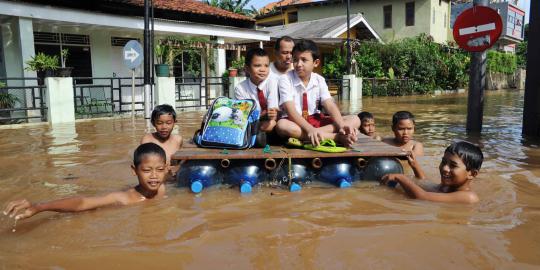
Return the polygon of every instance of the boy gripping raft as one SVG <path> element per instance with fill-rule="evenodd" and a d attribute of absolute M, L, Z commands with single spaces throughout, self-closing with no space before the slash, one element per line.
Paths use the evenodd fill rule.
<path fill-rule="evenodd" d="M 100 196 L 86 197 L 73 197 L 41 203 L 32 203 L 25 199 L 18 200 L 8 203 L 3 213 L 18 220 L 28 218 L 40 212 L 48 211 L 63 212 L 77 212 L 89 210 L 112 205 L 129 205 L 147 200 L 160 198 L 164 197 L 165 191 L 164 181 L 167 174 L 167 168 L 165 151 L 159 146 L 153 143 L 147 143 L 139 146 L 134 153 L 132 169 L 137 176 L 139 184 L 136 186 L 124 191 L 114 192 Z"/>

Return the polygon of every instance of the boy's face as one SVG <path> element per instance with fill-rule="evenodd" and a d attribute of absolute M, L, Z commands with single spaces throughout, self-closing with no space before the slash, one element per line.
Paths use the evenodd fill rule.
<path fill-rule="evenodd" d="M 174 127 L 175 121 L 172 115 L 170 114 L 164 114 L 159 116 L 154 122 L 154 128 L 155 126 L 157 136 L 165 140 L 169 138 Z"/>
<path fill-rule="evenodd" d="M 399 120 L 397 124 L 393 127 L 393 130 L 396 140 L 402 143 L 406 143 L 412 140 L 413 135 L 415 130 L 415 126 L 412 120 L 408 119 L 401 119 L 403 120 Z"/>
<path fill-rule="evenodd" d="M 373 118 L 369 118 L 365 119 L 361 122 L 360 131 L 362 133 L 369 136 L 373 136 L 375 132 L 375 122 Z"/>
<path fill-rule="evenodd" d="M 443 157 L 439 166 L 440 176 L 441 174 L 441 185 L 450 187 L 454 188 L 458 188 L 474 178 L 478 172 L 477 170 L 467 170 L 466 166 L 458 155 L 453 154 L 449 153 L 445 153 Z"/>
<path fill-rule="evenodd" d="M 148 191 L 157 192 L 160 187 L 164 181 L 167 173 L 167 166 L 165 160 L 160 156 L 156 154 L 149 154 L 144 156 L 140 164 L 136 167 L 132 166 L 134 172 L 138 178 L 139 184 L 143 189 Z"/>
<path fill-rule="evenodd" d="M 280 47 L 278 52 L 277 50 L 277 59 L 276 59 L 279 65 L 283 67 L 288 67 L 291 65 L 292 61 L 292 50 L 294 46 L 294 43 L 292 42 L 282 40 L 280 43 Z"/>
<path fill-rule="evenodd" d="M 247 70 L 250 75 L 250 79 L 255 85 L 259 85 L 262 82 L 268 77 L 269 71 L 269 57 L 267 56 L 254 56 L 251 62 L 250 66 L 247 67 Z"/>
<path fill-rule="evenodd" d="M 298 51 L 293 54 L 293 60 L 294 68 L 300 78 L 304 79 L 309 77 L 314 68 L 318 66 L 320 61 L 319 59 L 315 60 L 313 59 L 311 51 L 307 51 L 301 52 Z"/>

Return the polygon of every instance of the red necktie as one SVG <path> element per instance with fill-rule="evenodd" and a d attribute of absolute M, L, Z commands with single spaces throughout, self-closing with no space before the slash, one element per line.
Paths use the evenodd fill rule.
<path fill-rule="evenodd" d="M 305 92 L 303 93 L 302 108 L 302 114 L 303 118 L 307 120 L 309 115 L 308 110 L 308 105 L 307 92 Z"/>
<path fill-rule="evenodd" d="M 261 115 L 266 114 L 267 108 L 267 102 L 263 92 L 261 89 L 257 88 L 257 90 L 258 98 L 261 109 Z"/>

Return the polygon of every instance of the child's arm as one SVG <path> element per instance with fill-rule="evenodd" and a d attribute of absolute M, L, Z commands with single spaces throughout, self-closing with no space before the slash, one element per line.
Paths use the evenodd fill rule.
<path fill-rule="evenodd" d="M 21 219 L 28 218 L 40 212 L 46 211 L 65 212 L 77 212 L 94 209 L 114 204 L 127 204 L 128 202 L 124 192 L 114 192 L 103 196 L 91 197 L 73 197 L 41 203 L 32 203 L 25 199 L 10 202 L 3 211 L 4 215 L 10 215 L 10 217 L 15 217 L 15 219 Z M 25 212 L 20 213 L 21 211 Z"/>
<path fill-rule="evenodd" d="M 399 183 L 405 191 L 409 197 L 424 200 L 436 202 L 461 203 L 475 203 L 479 200 L 477 196 L 474 192 L 468 191 L 459 191 L 448 193 L 442 193 L 430 192 L 426 191 L 415 183 L 410 179 L 404 175 L 400 174 L 387 174 L 381 179 L 381 183 L 385 184 L 391 181 L 395 181 Z"/>
<path fill-rule="evenodd" d="M 297 112 L 293 101 L 283 103 L 283 107 L 288 116 L 289 120 L 299 125 L 302 130 L 306 133 L 312 144 L 318 146 L 320 142 L 324 139 L 322 132 L 321 132 L 315 128 L 310 124 Z"/>
<path fill-rule="evenodd" d="M 348 135 L 349 134 L 356 134 L 356 129 L 353 128 L 345 123 L 339 109 L 333 100 L 334 99 L 328 98 L 322 102 L 322 104 L 325 109 L 329 114 L 333 120 L 338 129 L 338 132 L 344 134 Z"/>
<path fill-rule="evenodd" d="M 425 179 L 425 174 L 423 170 L 420 165 L 416 159 L 416 155 L 413 150 L 411 153 L 410 151 L 408 156 L 407 154 L 408 163 L 412 169 L 416 177 L 420 179 Z"/>

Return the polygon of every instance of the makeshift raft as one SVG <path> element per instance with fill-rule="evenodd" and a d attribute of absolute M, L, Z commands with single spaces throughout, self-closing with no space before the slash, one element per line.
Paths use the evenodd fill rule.
<path fill-rule="evenodd" d="M 357 142 L 347 152 L 337 153 L 326 153 L 309 150 L 272 146 L 268 148 L 255 148 L 240 150 L 199 148 L 192 144 L 188 144 L 173 155 L 170 159 L 182 162 L 181 168 L 177 175 L 177 179 L 180 185 L 189 186 L 194 193 L 199 193 L 206 187 L 224 182 L 230 184 L 239 186 L 241 192 L 250 192 L 252 187 L 260 182 L 270 180 L 278 180 L 289 186 L 290 191 L 300 191 L 302 183 L 317 180 L 333 184 L 342 188 L 349 187 L 353 181 L 362 180 L 376 180 L 386 173 L 402 173 L 403 169 L 400 162 L 396 159 L 406 157 L 407 153 L 401 149 L 360 134 Z"/>

